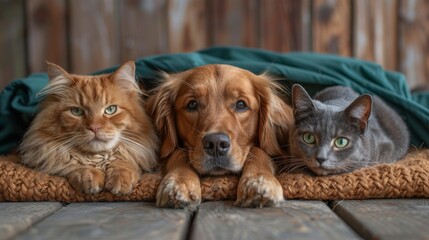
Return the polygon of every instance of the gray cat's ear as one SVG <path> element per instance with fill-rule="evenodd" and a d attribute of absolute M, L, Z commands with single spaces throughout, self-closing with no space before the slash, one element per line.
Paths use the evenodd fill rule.
<path fill-rule="evenodd" d="M 136 69 L 134 61 L 128 61 L 120 66 L 112 75 L 113 80 L 115 81 L 126 90 L 131 91 L 141 92 L 141 91 L 135 78 L 135 69 Z"/>
<path fill-rule="evenodd" d="M 55 80 L 57 80 L 63 78 L 68 78 L 69 74 L 69 73 L 59 66 L 53 63 L 47 61 L 46 63 L 47 65 L 47 71 L 50 81 Z"/>
<path fill-rule="evenodd" d="M 308 116 L 308 114 L 312 112 L 315 108 L 313 101 L 307 92 L 302 86 L 298 84 L 294 84 L 292 87 L 292 104 L 294 112 L 295 120 L 299 122 L 300 116 Z"/>
<path fill-rule="evenodd" d="M 344 111 L 345 115 L 350 119 L 352 123 L 356 124 L 362 134 L 364 133 L 366 129 L 368 124 L 368 120 L 371 114 L 372 108 L 372 98 L 369 94 L 364 94 L 355 99 Z"/>

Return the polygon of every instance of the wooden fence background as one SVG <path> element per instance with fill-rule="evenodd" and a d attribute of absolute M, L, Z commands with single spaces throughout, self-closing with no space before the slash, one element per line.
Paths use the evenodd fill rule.
<path fill-rule="evenodd" d="M 429 84 L 429 0 L 229 0 L 0 0 L 0 90 L 12 80 L 36 71 L 45 71 L 45 59 L 55 63 L 74 73 L 87 73 L 121 63 L 126 60 L 155 54 L 191 51 L 214 45 L 234 45 L 260 48 L 282 52 L 295 51 L 310 51 L 331 53 L 374 61 L 391 70 L 401 71 L 407 76 L 410 87 Z"/>

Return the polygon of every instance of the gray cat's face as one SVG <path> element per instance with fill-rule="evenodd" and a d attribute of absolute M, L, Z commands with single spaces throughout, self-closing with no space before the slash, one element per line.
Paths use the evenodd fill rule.
<path fill-rule="evenodd" d="M 302 87 L 293 87 L 293 101 L 295 121 L 295 125 L 291 131 L 290 138 L 291 154 L 301 162 L 296 164 L 305 164 L 310 170 L 319 175 L 327 175 L 348 172 L 366 165 L 363 146 L 361 137 L 365 130 L 369 114 L 362 104 L 362 100 L 356 100 L 348 106 L 344 107 L 339 107 L 331 105 L 327 105 L 321 102 L 311 99 Z"/>
<path fill-rule="evenodd" d="M 323 175 L 336 174 L 350 171 L 358 167 L 357 159 L 362 159 L 359 137 L 360 133 L 348 125 L 341 112 L 324 109 L 315 112 L 312 117 L 298 122 L 293 129 L 291 135 L 291 150 L 293 155 L 301 159 L 307 166 L 310 170 L 319 175 Z M 320 102 L 319 107 L 325 107 Z"/>

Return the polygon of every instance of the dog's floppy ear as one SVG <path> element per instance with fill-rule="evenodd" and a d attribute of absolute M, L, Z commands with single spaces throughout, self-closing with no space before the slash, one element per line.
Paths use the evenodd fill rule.
<path fill-rule="evenodd" d="M 266 73 L 258 76 L 255 82 L 255 86 L 260 105 L 259 124 L 259 140 L 260 148 L 266 152 L 269 156 L 278 156 L 283 153 L 282 148 L 286 149 L 286 145 L 288 144 L 288 140 L 289 130 L 293 123 L 293 109 L 280 98 L 280 93 L 282 90 L 281 86 L 277 84 Z"/>
<path fill-rule="evenodd" d="M 151 95 L 147 102 L 147 109 L 151 116 L 154 122 L 154 124 L 160 136 L 162 143 L 160 151 L 160 158 L 163 159 L 168 157 L 175 149 L 177 145 L 177 138 L 175 122 L 175 112 L 174 105 L 177 94 L 179 87 L 180 82 L 173 76 L 166 73 L 162 73 L 163 80 L 158 87 L 153 90 L 150 95 Z"/>

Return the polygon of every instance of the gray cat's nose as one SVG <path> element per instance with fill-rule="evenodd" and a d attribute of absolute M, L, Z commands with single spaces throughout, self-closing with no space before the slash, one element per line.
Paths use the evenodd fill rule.
<path fill-rule="evenodd" d="M 317 161 L 321 164 L 325 161 L 327 160 L 324 158 L 316 158 Z"/>

